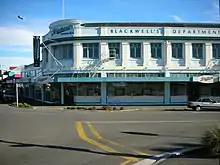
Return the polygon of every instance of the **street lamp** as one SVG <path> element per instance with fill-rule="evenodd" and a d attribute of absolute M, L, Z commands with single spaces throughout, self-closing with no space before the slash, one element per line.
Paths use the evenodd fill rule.
<path fill-rule="evenodd" d="M 50 76 L 44 81 L 46 81 L 53 77 L 54 75 L 60 71 L 61 71 L 61 68 L 65 66 L 53 55 L 53 54 L 50 50 L 45 44 L 43 40 L 42 43 L 42 44 L 44 48 L 47 48 L 45 49 L 49 52 L 48 53 L 53 59 L 58 68 L 57 71 L 56 71 Z M 16 97 L 17 107 L 18 105 L 18 99 L 19 101 L 18 94 L 18 85 L 16 82 Z M 23 16 L 18 15 L 17 18 L 22 21 L 23 21 L 25 20 Z M 49 41 L 58 42 L 55 40 L 49 39 Z M 39 36 L 37 35 L 36 35 L 35 31 L 33 31 L 35 36 Z M 43 75 L 43 69 L 42 71 L 42 77 Z M 35 76 L 34 81 L 36 78 Z"/>

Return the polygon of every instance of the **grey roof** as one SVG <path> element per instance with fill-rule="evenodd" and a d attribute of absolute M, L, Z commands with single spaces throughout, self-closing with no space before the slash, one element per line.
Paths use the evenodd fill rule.
<path fill-rule="evenodd" d="M 159 27 L 157 26 L 164 27 L 193 27 L 210 28 L 220 28 L 220 23 L 177 23 L 159 22 L 99 22 L 101 23 L 95 22 L 97 23 L 85 23 L 81 24 L 81 26 L 88 27 L 98 27 L 102 26 L 111 27 L 144 27 Z"/>

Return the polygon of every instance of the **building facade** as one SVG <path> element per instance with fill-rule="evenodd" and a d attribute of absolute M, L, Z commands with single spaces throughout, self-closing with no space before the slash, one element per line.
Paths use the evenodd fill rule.
<path fill-rule="evenodd" d="M 87 23 L 74 19 L 58 20 L 50 24 L 48 33 L 43 37 L 42 52 L 41 76 L 30 81 L 38 88 L 38 95 L 41 100 L 53 103 L 66 104 L 87 105 L 180 105 L 185 104 L 189 100 L 194 100 L 201 96 L 212 96 L 219 100 L 220 96 L 219 73 L 220 45 L 220 24 L 208 23 L 125 23 L 121 22 L 115 23 Z M 23 71 L 23 79 L 27 78 L 27 72 L 35 69 L 30 66 Z"/>

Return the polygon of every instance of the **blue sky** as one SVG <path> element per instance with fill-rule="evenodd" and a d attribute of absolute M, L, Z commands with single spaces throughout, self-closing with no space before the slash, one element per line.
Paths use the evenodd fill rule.
<path fill-rule="evenodd" d="M 159 22 L 219 22 L 219 0 L 65 0 L 65 18 L 73 18 L 91 22 L 92 21 L 99 22 L 114 21 Z M 33 61 L 32 58 L 32 35 L 36 34 L 41 35 L 47 33 L 49 24 L 53 21 L 61 19 L 62 15 L 61 0 L 1 0 L 0 11 L 0 29 L 1 33 L 0 40 L 0 65 L 4 65 L 3 68 L 7 68 L 11 65 L 16 65 L 27 64 Z M 17 15 L 22 15 L 25 19 L 21 21 L 17 19 Z"/>

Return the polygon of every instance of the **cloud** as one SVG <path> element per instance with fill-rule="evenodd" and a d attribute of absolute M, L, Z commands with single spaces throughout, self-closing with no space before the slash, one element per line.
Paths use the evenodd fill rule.
<path fill-rule="evenodd" d="M 44 20 L 37 20 L 31 19 L 32 23 L 28 24 L 30 23 L 20 21 L 8 24 L 4 24 L 0 25 L 0 29 L 1 33 L 0 38 L 0 64 L 5 66 L 2 68 L 7 68 L 12 65 L 26 65 L 32 63 L 33 63 L 32 55 L 33 49 L 33 35 L 37 35 L 41 36 L 45 35 L 48 31 L 49 24 L 53 21 L 49 20 L 47 22 L 44 18 Z"/>
<path fill-rule="evenodd" d="M 176 22 L 183 22 L 182 18 L 180 16 L 176 15 L 171 15 L 170 17 Z"/>
<path fill-rule="evenodd" d="M 2 50 L 6 51 L 8 48 L 8 51 L 12 51 L 25 52 L 30 51 L 32 50 L 33 40 L 33 36 L 36 35 L 42 36 L 46 34 L 48 31 L 48 27 L 51 22 L 50 23 L 51 20 L 46 21 L 45 19 L 40 20 L 32 19 L 30 23 L 26 21 L 22 22 L 23 21 L 16 22 L 13 24 L 5 25 L 1 25 L 0 28 L 1 33 L 0 38 L 0 51 Z"/>
<path fill-rule="evenodd" d="M 0 66 L 4 69 L 9 69 L 10 66 L 16 66 L 27 65 L 33 63 L 33 58 L 31 57 L 19 57 L 15 56 L 5 57 L 1 57 L 0 55 L 0 64 L 3 66 Z"/>

